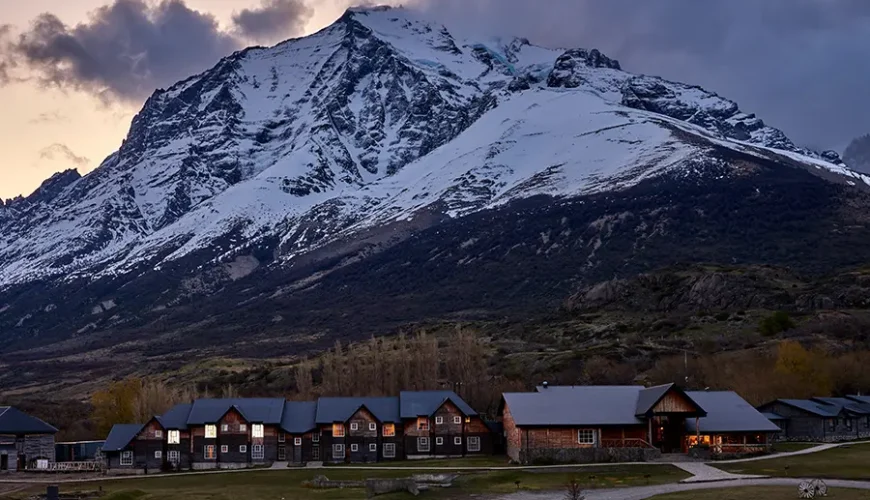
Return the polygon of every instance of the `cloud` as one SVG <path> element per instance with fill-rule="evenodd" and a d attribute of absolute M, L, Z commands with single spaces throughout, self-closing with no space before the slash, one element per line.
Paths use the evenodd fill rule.
<path fill-rule="evenodd" d="M 86 22 L 73 26 L 66 25 L 55 15 L 46 13 L 37 17 L 27 31 L 20 34 L 14 41 L 4 44 L 0 67 L 0 79 L 18 60 L 43 84 L 60 88 L 85 91 L 111 101 L 140 102 L 157 88 L 170 85 L 210 66 L 242 46 L 238 39 L 221 31 L 214 16 L 188 8 L 182 0 L 163 0 L 158 3 L 149 3 L 144 0 L 115 0 L 110 4 L 96 9 Z"/>
<path fill-rule="evenodd" d="M 44 112 L 29 120 L 29 123 L 34 124 L 38 124 L 58 122 L 69 122 L 70 118 L 66 115 L 58 111 L 52 111 L 50 112 Z"/>
<path fill-rule="evenodd" d="M 77 155 L 66 145 L 59 143 L 55 143 L 44 148 L 39 151 L 39 159 L 51 161 L 60 160 L 64 160 L 81 167 L 87 166 L 90 162 L 89 158 Z"/>
<path fill-rule="evenodd" d="M 739 102 L 746 111 L 755 112 L 769 123 L 783 129 L 799 143 L 818 148 L 842 147 L 853 137 L 870 131 L 870 113 L 856 110 L 870 110 L 870 1 L 864 0 L 605 0 L 416 0 L 415 5 L 445 22 L 462 25 L 470 32 L 512 33 L 540 44 L 557 47 L 594 47 L 617 59 L 628 71 L 660 75 L 666 78 L 698 84 Z"/>
<path fill-rule="evenodd" d="M 306 23 L 314 13 L 313 9 L 301 0 L 262 0 L 259 8 L 243 10 L 234 14 L 232 18 L 235 29 L 243 38 L 260 42 L 274 42 L 290 36 L 295 36 L 301 34 Z"/>

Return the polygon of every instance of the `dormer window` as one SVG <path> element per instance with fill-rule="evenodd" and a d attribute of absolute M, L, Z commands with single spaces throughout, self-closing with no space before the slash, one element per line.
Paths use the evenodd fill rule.
<path fill-rule="evenodd" d="M 253 424 L 252 427 L 252 437 L 257 438 L 263 438 L 264 436 L 264 428 L 263 424 Z"/>
<path fill-rule="evenodd" d="M 217 426 L 212 424 L 208 424 L 206 425 L 205 426 L 205 438 L 216 438 L 217 436 Z"/>
<path fill-rule="evenodd" d="M 333 426 L 332 433 L 333 437 L 344 437 L 345 435 L 345 429 L 344 424 L 338 423 L 334 423 Z"/>
<path fill-rule="evenodd" d="M 417 430 L 422 431 L 428 431 L 429 429 L 429 419 L 424 417 L 419 417 L 417 421 Z"/>
<path fill-rule="evenodd" d="M 168 433 L 168 444 L 180 444 L 180 431 L 178 430 L 169 430 Z"/>

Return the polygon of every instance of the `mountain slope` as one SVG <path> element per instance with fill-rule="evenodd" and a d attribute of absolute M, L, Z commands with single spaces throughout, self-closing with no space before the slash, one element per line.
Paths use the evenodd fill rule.
<path fill-rule="evenodd" d="M 289 335 L 343 335 L 348 324 L 333 317 L 337 312 L 366 319 L 368 329 L 470 310 L 545 309 L 559 303 L 576 284 L 685 261 L 775 262 L 819 273 L 862 262 L 863 250 L 850 247 L 866 234 L 864 211 L 870 178 L 847 169 L 835 154 L 804 150 L 733 102 L 697 87 L 629 73 L 597 50 L 549 50 L 523 40 L 464 36 L 403 9 L 352 9 L 331 26 L 309 37 L 233 54 L 208 71 L 154 94 L 135 118 L 125 143 L 91 174 L 63 173 L 48 180 L 35 194 L 0 205 L 0 343 L 10 350 L 73 337 L 58 349 L 82 349 L 90 342 L 121 342 L 137 336 L 168 337 L 192 347 L 206 328 L 229 341 L 254 327 L 273 332 L 290 327 Z M 823 259 L 811 254 L 807 241 L 829 248 Z M 388 312 L 371 312 L 373 304 L 393 308 Z"/>

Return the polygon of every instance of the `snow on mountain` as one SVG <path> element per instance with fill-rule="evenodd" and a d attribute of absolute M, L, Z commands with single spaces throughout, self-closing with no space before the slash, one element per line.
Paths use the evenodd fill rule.
<path fill-rule="evenodd" d="M 135 118 L 123 145 L 91 174 L 58 173 L 31 196 L 0 204 L 0 286 L 52 278 L 96 277 L 130 272 L 144 263 L 155 267 L 205 250 L 213 260 L 229 258 L 265 240 L 278 241 L 279 259 L 287 260 L 339 238 L 350 238 L 359 231 L 433 210 L 453 218 L 539 194 L 564 197 L 624 188 L 665 172 L 686 171 L 687 176 L 713 145 L 753 154 L 778 153 L 802 164 L 869 184 L 868 179 L 846 169 L 833 154 L 822 155 L 795 146 L 786 136 L 730 101 L 697 87 L 624 72 L 618 63 L 595 50 L 552 50 L 534 46 L 525 39 L 460 36 L 405 9 L 350 9 L 339 21 L 318 33 L 269 48 L 250 48 L 227 57 L 210 70 L 154 94 Z"/>

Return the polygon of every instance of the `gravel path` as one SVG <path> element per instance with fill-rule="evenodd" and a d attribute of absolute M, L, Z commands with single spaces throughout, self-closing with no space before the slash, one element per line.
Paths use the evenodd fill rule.
<path fill-rule="evenodd" d="M 670 464 L 692 474 L 692 477 L 679 481 L 682 483 L 693 483 L 719 481 L 731 481 L 741 479 L 757 479 L 767 477 L 756 475 L 732 474 L 704 463 L 694 462 L 677 462 Z"/>
<path fill-rule="evenodd" d="M 797 485 L 805 479 L 789 478 L 773 478 L 769 479 L 748 479 L 729 481 L 698 483 L 683 483 L 615 489 L 588 490 L 584 492 L 586 500 L 644 500 L 658 495 L 686 491 L 754 486 L 790 486 L 795 488 L 795 495 L 797 499 Z M 564 492 L 548 492 L 542 493 L 521 492 L 498 497 L 494 500 L 564 500 Z M 848 488 L 870 490 L 870 481 L 826 480 L 826 484 L 831 488 Z"/>
<path fill-rule="evenodd" d="M 870 441 L 859 441 L 855 442 L 848 442 L 825 444 L 792 452 L 774 453 L 774 454 L 738 459 L 718 461 L 714 463 L 735 463 L 774 459 L 779 458 L 802 455 L 815 453 L 838 447 L 855 445 L 868 444 Z"/>

